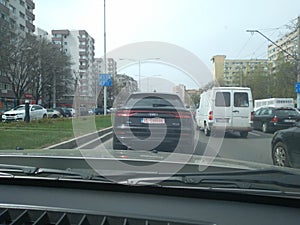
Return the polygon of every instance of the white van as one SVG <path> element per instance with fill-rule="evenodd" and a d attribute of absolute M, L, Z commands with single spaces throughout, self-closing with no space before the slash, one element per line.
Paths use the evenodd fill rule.
<path fill-rule="evenodd" d="M 221 129 L 227 131 L 238 131 L 242 137 L 247 137 L 249 131 L 253 130 L 253 104 L 252 93 L 250 88 L 240 87 L 216 87 L 204 92 L 200 96 L 200 102 L 199 107 L 196 112 L 196 116 L 197 126 L 205 132 L 206 136 L 209 136 L 212 129 Z"/>

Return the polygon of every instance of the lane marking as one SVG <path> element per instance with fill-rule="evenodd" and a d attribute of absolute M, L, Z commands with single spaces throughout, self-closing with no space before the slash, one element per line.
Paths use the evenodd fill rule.
<path fill-rule="evenodd" d="M 262 135 L 254 133 L 252 132 L 248 132 L 251 134 L 255 136 L 260 136 Z"/>

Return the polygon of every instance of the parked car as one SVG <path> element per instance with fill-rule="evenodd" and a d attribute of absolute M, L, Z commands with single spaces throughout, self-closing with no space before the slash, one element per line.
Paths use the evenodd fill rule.
<path fill-rule="evenodd" d="M 89 110 L 85 107 L 80 107 L 78 111 L 80 112 L 76 115 L 79 116 L 85 116 L 89 115 Z M 74 117 L 74 114 L 73 115 Z"/>
<path fill-rule="evenodd" d="M 267 132 L 273 132 L 277 130 L 284 129 L 295 126 L 295 123 L 300 120 L 300 115 L 299 111 L 294 108 L 286 107 L 274 108 L 276 107 L 262 107 L 255 111 L 254 116 L 253 125 L 254 129 L 261 130 L 266 133 Z"/>
<path fill-rule="evenodd" d="M 177 149 L 182 152 L 186 151 L 191 154 L 195 146 L 194 145 L 196 126 L 191 112 L 187 109 L 185 107 L 179 96 L 175 94 L 157 93 L 144 93 L 140 92 L 131 94 L 123 106 L 116 111 L 114 115 L 113 128 L 113 149 L 135 149 L 152 150 L 173 151 Z"/>
<path fill-rule="evenodd" d="M 71 107 L 67 108 L 64 108 L 65 112 L 66 110 L 70 111 L 71 115 L 71 117 L 75 116 L 76 112 L 77 111 L 73 108 L 69 108 Z"/>
<path fill-rule="evenodd" d="M 278 131 L 273 135 L 272 142 L 272 156 L 273 164 L 279 166 L 293 167 L 297 167 L 300 168 L 300 122 L 297 122 L 295 126 L 290 128 Z"/>
<path fill-rule="evenodd" d="M 93 110 L 95 115 L 103 115 L 104 113 L 104 108 L 96 108 Z"/>
<path fill-rule="evenodd" d="M 17 121 L 24 120 L 25 116 L 25 104 L 21 105 L 20 105 L 6 112 L 2 115 L 2 120 L 5 121 Z M 30 120 L 35 120 L 45 118 L 47 118 L 47 110 L 41 106 L 40 105 L 36 105 L 32 104 L 34 105 L 29 105 L 29 110 Z"/>
<path fill-rule="evenodd" d="M 50 118 L 57 118 L 62 117 L 62 115 L 58 110 L 52 109 L 47 109 L 47 117 Z"/>
<path fill-rule="evenodd" d="M 59 111 L 62 116 L 65 117 L 72 117 L 72 115 L 71 111 L 66 108 L 56 107 L 58 108 L 53 108 L 58 111 Z"/>
<path fill-rule="evenodd" d="M 0 109 L 0 118 L 2 121 L 2 115 L 7 111 L 4 109 Z"/>

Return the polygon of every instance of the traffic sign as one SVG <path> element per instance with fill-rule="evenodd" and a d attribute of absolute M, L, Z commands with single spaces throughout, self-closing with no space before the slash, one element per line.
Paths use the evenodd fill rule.
<path fill-rule="evenodd" d="M 296 93 L 300 93 L 300 82 L 296 82 L 298 83 L 295 83 L 295 91 Z"/>
<path fill-rule="evenodd" d="M 99 86 L 112 86 L 112 78 L 111 74 L 99 74 L 98 83 Z"/>

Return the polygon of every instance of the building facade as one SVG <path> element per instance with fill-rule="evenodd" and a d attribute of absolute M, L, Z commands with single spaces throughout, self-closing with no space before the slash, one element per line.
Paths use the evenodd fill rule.
<path fill-rule="evenodd" d="M 273 43 L 268 46 L 268 57 L 269 61 L 273 63 L 273 66 L 275 66 L 276 62 L 280 55 L 281 53 L 286 59 L 291 60 L 296 60 L 291 56 L 297 57 L 297 50 L 298 34 L 297 30 L 295 30 L 285 35 L 281 38 L 274 42 L 276 43 L 274 45 Z"/>
<path fill-rule="evenodd" d="M 60 100 L 61 104 L 73 104 L 72 101 L 74 100 L 75 90 L 79 95 L 80 101 L 80 105 L 87 106 L 95 104 L 95 98 L 96 92 L 97 82 L 93 73 L 93 67 L 95 52 L 94 54 L 95 46 L 94 48 L 95 43 L 94 38 L 89 35 L 87 31 L 83 30 L 64 30 L 52 30 L 52 43 L 59 45 L 61 50 L 71 57 L 72 64 L 71 68 L 73 72 L 74 79 L 74 83 L 70 83 L 69 85 L 73 86 L 74 94 L 67 96 Z"/>
<path fill-rule="evenodd" d="M 213 80 L 219 82 L 223 85 L 230 86 L 242 86 L 242 80 L 244 76 L 245 76 L 251 71 L 258 67 L 260 67 L 266 70 L 268 70 L 268 66 L 269 62 L 267 59 L 226 59 L 226 55 L 217 55 L 212 58 L 213 64 Z"/>
<path fill-rule="evenodd" d="M 10 27 L 15 30 L 16 33 L 24 37 L 28 34 L 33 34 L 36 29 L 34 25 L 35 15 L 34 16 L 35 3 L 31 0 L 0 0 L 0 26 L 5 26 Z M 17 100 L 12 89 L 12 84 L 8 81 L 6 77 L 0 76 L 0 108 L 5 110 L 10 109 L 17 105 Z"/>
<path fill-rule="evenodd" d="M 31 0 L 0 0 L 0 13 L 1 19 L 9 23 L 12 28 L 16 29 L 19 33 L 24 35 L 25 37 L 26 33 L 28 33 L 33 34 L 35 30 L 35 27 L 33 23 L 35 19 L 35 15 L 34 15 L 33 11 L 35 8 L 35 3 Z"/>

